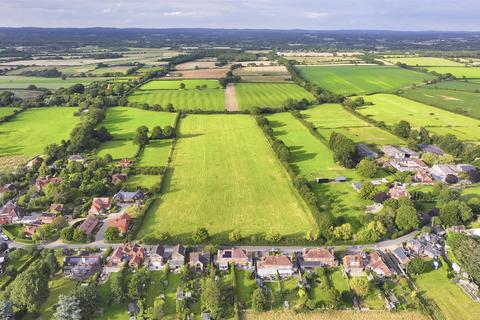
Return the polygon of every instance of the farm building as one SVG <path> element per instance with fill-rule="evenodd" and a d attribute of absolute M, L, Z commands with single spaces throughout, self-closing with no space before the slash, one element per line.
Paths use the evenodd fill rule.
<path fill-rule="evenodd" d="M 420 144 L 418 145 L 421 151 L 425 153 L 430 153 L 441 156 L 442 154 L 443 156 L 444 152 L 442 149 L 435 145 L 424 144 Z"/>
<path fill-rule="evenodd" d="M 369 148 L 367 145 L 363 144 L 357 144 L 357 149 L 360 156 L 360 157 L 365 158 L 369 158 L 374 159 L 378 157 L 378 154 Z"/>
<path fill-rule="evenodd" d="M 387 145 L 381 147 L 381 150 L 384 155 L 390 158 L 400 159 L 405 158 L 419 158 L 419 153 L 416 152 L 410 149 L 405 147 L 400 147 Z"/>

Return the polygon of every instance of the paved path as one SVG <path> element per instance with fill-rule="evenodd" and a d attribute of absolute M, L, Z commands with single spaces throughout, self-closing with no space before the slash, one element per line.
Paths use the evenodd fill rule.
<path fill-rule="evenodd" d="M 235 86 L 233 83 L 229 83 L 226 88 L 225 91 L 224 95 L 225 103 L 225 109 L 230 112 L 234 111 L 238 111 L 239 109 L 236 93 Z"/>

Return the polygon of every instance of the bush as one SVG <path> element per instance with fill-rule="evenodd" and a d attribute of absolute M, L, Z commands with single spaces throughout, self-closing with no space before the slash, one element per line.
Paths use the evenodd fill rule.
<path fill-rule="evenodd" d="M 272 242 L 279 242 L 282 238 L 281 234 L 275 231 L 270 231 L 266 234 L 265 238 L 267 241 Z"/>
<path fill-rule="evenodd" d="M 197 228 L 195 232 L 194 232 L 192 236 L 192 240 L 197 243 L 200 243 L 205 241 L 209 238 L 209 234 L 206 228 Z"/>

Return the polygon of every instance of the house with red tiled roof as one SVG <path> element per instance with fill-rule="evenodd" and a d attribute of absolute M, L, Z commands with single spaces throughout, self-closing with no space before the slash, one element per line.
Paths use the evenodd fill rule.
<path fill-rule="evenodd" d="M 365 259 L 364 255 L 358 254 L 355 254 L 351 255 L 347 255 L 343 257 L 343 266 L 345 273 L 346 273 L 351 276 L 363 276 L 366 274 L 364 273 L 365 267 Z"/>
<path fill-rule="evenodd" d="M 121 159 L 119 162 L 119 166 L 122 168 L 126 168 L 130 167 L 130 166 L 132 163 L 132 161 L 128 159 L 124 158 L 126 159 Z"/>
<path fill-rule="evenodd" d="M 136 244 L 126 243 L 121 246 L 116 248 L 112 253 L 107 259 L 107 266 L 110 271 L 119 270 L 123 265 L 128 264 L 129 267 L 133 268 L 137 268 L 141 266 L 145 258 L 145 249 Z"/>
<path fill-rule="evenodd" d="M 109 221 L 108 224 L 109 227 L 114 227 L 118 229 L 120 234 L 122 235 L 126 234 L 130 226 L 132 219 L 127 213 L 123 213 L 121 216 L 115 219 Z"/>
<path fill-rule="evenodd" d="M 208 266 L 210 262 L 210 254 L 209 252 L 199 251 L 193 251 L 189 253 L 189 261 L 188 263 L 190 270 L 197 272 L 201 272 L 205 271 Z"/>
<path fill-rule="evenodd" d="M 416 182 L 426 184 L 432 184 L 433 182 L 433 178 L 431 174 L 426 170 L 420 170 L 414 175 L 413 180 Z"/>
<path fill-rule="evenodd" d="M 62 213 L 64 209 L 64 205 L 62 204 L 56 203 L 52 203 L 49 208 L 49 212 L 52 213 L 58 214 Z"/>
<path fill-rule="evenodd" d="M 99 214 L 103 213 L 111 208 L 111 202 L 109 198 L 107 197 L 97 197 L 92 200 L 92 204 L 91 207 L 89 211 L 90 214 Z"/>
<path fill-rule="evenodd" d="M 11 201 L 4 205 L 0 212 L 0 225 L 8 224 L 16 222 L 22 219 L 25 214 L 25 210 L 19 206 L 18 205 L 18 204 Z"/>
<path fill-rule="evenodd" d="M 12 193 L 16 191 L 16 188 L 14 184 L 10 183 L 8 183 L 0 186 L 0 198 L 2 198 L 6 193 L 11 192 L 13 192 Z"/>
<path fill-rule="evenodd" d="M 58 184 L 62 182 L 64 180 L 60 177 L 56 177 L 42 176 L 37 179 L 35 183 L 35 187 L 38 192 L 42 191 L 49 183 Z"/>
<path fill-rule="evenodd" d="M 393 273 L 387 265 L 383 260 L 379 252 L 375 251 L 368 254 L 368 259 L 367 268 L 371 269 L 374 272 L 378 275 L 382 277 L 388 277 L 393 275 Z"/>
<path fill-rule="evenodd" d="M 303 249 L 302 255 L 298 256 L 297 260 L 302 271 L 314 271 L 314 269 L 321 267 L 331 267 L 338 266 L 338 263 L 333 253 L 327 249 L 323 248 L 310 248 L 308 249 Z"/>
<path fill-rule="evenodd" d="M 265 256 L 260 258 L 257 262 L 257 277 L 264 279 L 274 279 L 278 276 L 284 278 L 291 277 L 294 273 L 294 268 L 293 264 L 291 260 L 288 256 L 284 255 L 277 256 Z"/>
<path fill-rule="evenodd" d="M 389 196 L 394 199 L 398 199 L 402 197 L 405 197 L 410 198 L 410 195 L 405 185 L 397 185 L 393 187 L 388 191 Z"/>
<path fill-rule="evenodd" d="M 127 180 L 127 174 L 121 173 L 114 173 L 111 178 L 112 184 L 116 184 L 124 182 Z"/>
<path fill-rule="evenodd" d="M 245 269 L 251 269 L 253 266 L 252 258 L 248 255 L 246 251 L 241 249 L 235 248 L 230 249 L 218 250 L 215 262 L 218 266 L 220 270 L 227 270 L 230 265 L 235 265 L 235 267 Z"/>
<path fill-rule="evenodd" d="M 25 235 L 29 237 L 32 237 L 35 233 L 39 225 L 25 225 L 24 230 Z"/>
<path fill-rule="evenodd" d="M 89 215 L 87 218 L 79 227 L 86 235 L 91 235 L 93 231 L 98 224 L 99 223 L 99 219 L 98 218 L 93 216 L 94 215 Z"/>
<path fill-rule="evenodd" d="M 44 213 L 40 216 L 40 220 L 42 224 L 49 224 L 53 223 L 53 222 L 57 216 L 56 214 L 48 213 Z"/>

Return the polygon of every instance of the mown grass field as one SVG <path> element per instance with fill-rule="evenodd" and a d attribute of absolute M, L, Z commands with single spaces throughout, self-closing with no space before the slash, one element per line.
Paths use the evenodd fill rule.
<path fill-rule="evenodd" d="M 303 88 L 295 84 L 275 83 L 236 83 L 235 88 L 238 102 L 240 110 L 249 110 L 255 107 L 268 107 L 275 108 L 282 107 L 284 102 L 289 98 L 299 100 L 304 98 L 308 100 L 314 100 L 314 96 Z"/>
<path fill-rule="evenodd" d="M 221 84 L 216 80 L 154 80 L 148 82 L 140 87 L 140 90 L 175 90 L 179 89 L 181 83 L 185 84 L 185 90 L 194 89 L 198 86 L 203 86 L 204 84 L 207 88 L 212 89 L 219 89 Z"/>
<path fill-rule="evenodd" d="M 59 107 L 51 107 L 49 108 L 35 108 L 27 110 L 17 115 L 11 120 L 0 125 L 0 156 L 13 156 L 18 155 L 30 157 L 37 155 L 42 154 L 46 145 L 59 142 L 63 139 L 67 139 L 73 127 L 80 121 L 80 117 L 74 117 L 75 108 Z"/>
<path fill-rule="evenodd" d="M 473 301 L 464 293 L 460 287 L 447 278 L 447 268 L 444 264 L 440 269 L 422 274 L 416 277 L 415 282 L 419 289 L 424 293 L 426 297 L 434 301 L 446 318 L 448 320 L 454 320 L 458 319 L 471 320 L 480 318 L 480 304 Z"/>
<path fill-rule="evenodd" d="M 149 111 L 145 110 L 125 107 L 114 107 L 107 110 L 106 118 L 101 125 L 105 127 L 112 134 L 113 139 L 102 144 L 97 151 L 97 154 L 102 157 L 107 154 L 111 155 L 113 159 L 130 158 L 134 156 L 138 149 L 138 146 L 134 144 L 132 140 L 136 133 L 137 128 L 141 126 L 146 126 L 151 131 L 156 126 L 164 127 L 168 125 L 173 126 L 176 114 L 174 113 Z"/>
<path fill-rule="evenodd" d="M 171 103 L 175 109 L 192 109 L 213 110 L 220 111 L 224 110 L 224 89 L 192 89 L 190 90 L 138 90 L 128 97 L 130 102 L 145 103 L 151 105 L 155 105 L 157 104 L 165 107 Z"/>
<path fill-rule="evenodd" d="M 404 87 L 416 83 L 420 83 L 426 80 L 433 79 L 433 76 L 422 73 L 404 69 L 393 66 L 300 66 L 297 67 L 303 77 L 325 89 L 329 90 L 333 92 L 346 95 L 365 94 L 387 91 Z"/>
<path fill-rule="evenodd" d="M 127 179 L 126 185 L 131 188 L 134 189 L 139 188 L 137 187 L 150 189 L 160 182 L 160 175 L 129 175 Z"/>
<path fill-rule="evenodd" d="M 406 90 L 402 96 L 419 102 L 438 107 L 443 109 L 475 118 L 480 119 L 480 110 L 479 105 L 480 97 L 480 93 L 466 91 L 442 89 L 436 89 L 432 87 L 424 88 L 423 86 L 415 89 Z"/>
<path fill-rule="evenodd" d="M 436 57 L 403 57 L 399 58 L 390 58 L 384 59 L 394 64 L 398 63 L 396 62 L 404 63 L 410 66 L 464 66 L 463 64 L 448 59 Z"/>
<path fill-rule="evenodd" d="M 480 78 L 480 67 L 470 67 L 461 66 L 457 67 L 427 67 L 428 71 L 434 71 L 441 74 L 451 73 L 453 75 L 457 78 L 463 78 L 461 77 L 472 78 Z"/>
<path fill-rule="evenodd" d="M 397 123 L 401 120 L 406 120 L 415 128 L 422 127 L 426 127 L 431 131 L 442 135 L 449 133 L 456 135 L 460 139 L 470 141 L 477 141 L 480 137 L 480 121 L 472 118 L 457 114 L 395 95 L 387 94 L 378 94 L 364 97 L 364 98 L 374 104 L 370 106 L 365 106 L 358 109 L 359 112 L 378 121 L 383 121 L 387 124 L 393 124 Z"/>
<path fill-rule="evenodd" d="M 145 148 L 140 160 L 139 165 L 142 166 L 165 166 L 167 161 L 168 156 L 172 143 L 172 139 L 167 139 L 163 140 L 151 140 L 149 144 Z"/>
<path fill-rule="evenodd" d="M 313 219 L 294 189 L 285 171 L 281 166 L 253 118 L 247 115 L 189 115 L 181 121 L 177 146 L 173 155 L 172 170 L 166 177 L 166 191 L 161 200 L 157 200 L 146 215 L 141 229 L 137 237 L 154 236 L 160 232 L 168 232 L 176 239 L 180 238 L 189 243 L 193 231 L 198 227 L 206 227 L 212 237 L 226 239 L 232 230 L 239 229 L 244 237 L 256 235 L 262 238 L 266 232 L 271 230 L 279 232 L 284 236 L 299 237 L 315 226 Z"/>
<path fill-rule="evenodd" d="M 402 140 L 386 131 L 377 128 L 347 112 L 340 104 L 323 104 L 312 107 L 302 112 L 302 113 L 307 121 L 314 124 L 318 132 L 328 140 L 332 132 L 335 131 L 343 134 L 350 138 L 356 142 L 370 145 L 381 146 L 387 144 L 405 144 Z"/>
<path fill-rule="evenodd" d="M 68 78 L 64 80 L 60 78 L 49 78 L 35 77 L 13 76 L 0 76 L 0 89 L 24 89 L 31 85 L 34 85 L 40 88 L 45 88 L 55 90 L 61 88 L 61 87 L 66 88 L 79 83 L 84 84 L 88 84 L 95 81 L 102 81 L 108 79 L 103 77 L 96 77 L 74 78 Z"/>
<path fill-rule="evenodd" d="M 355 170 L 344 168 L 334 162 L 332 153 L 329 148 L 310 133 L 307 128 L 296 119 L 289 113 L 277 113 L 267 117 L 274 130 L 275 136 L 284 141 L 290 150 L 291 158 L 291 163 L 296 173 L 307 178 L 311 183 L 316 178 L 334 178 L 338 176 L 344 176 L 351 180 L 360 179 Z M 359 197 L 357 192 L 352 189 L 349 182 L 343 183 L 312 184 L 320 204 L 328 211 L 341 220 L 351 223 L 353 228 L 358 228 L 361 224 L 359 220 L 362 210 L 360 207 L 363 202 Z"/>
<path fill-rule="evenodd" d="M 480 81 L 470 80 L 456 80 L 452 81 L 444 81 L 429 85 L 425 86 L 428 88 L 456 90 L 463 91 L 474 92 L 479 93 L 480 91 Z"/>

